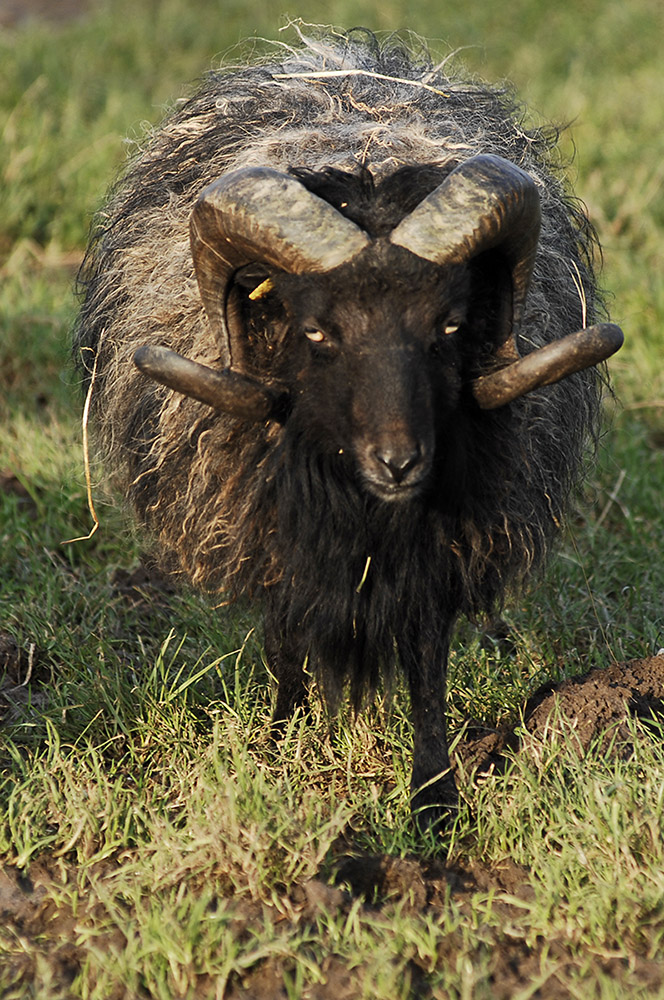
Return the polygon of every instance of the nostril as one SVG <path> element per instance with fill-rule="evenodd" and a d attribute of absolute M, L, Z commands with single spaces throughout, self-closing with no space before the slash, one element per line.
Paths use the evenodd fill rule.
<path fill-rule="evenodd" d="M 415 444 L 401 447 L 390 446 L 383 448 L 374 448 L 374 456 L 376 460 L 389 474 L 391 480 L 396 484 L 400 484 L 414 467 L 418 465 L 422 456 L 422 452 L 419 442 Z"/>

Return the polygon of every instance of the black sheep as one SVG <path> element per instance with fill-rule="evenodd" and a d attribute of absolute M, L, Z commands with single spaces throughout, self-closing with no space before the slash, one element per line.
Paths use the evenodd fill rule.
<path fill-rule="evenodd" d="M 435 821 L 456 803 L 445 735 L 445 671 L 451 632 L 458 615 L 490 612 L 543 560 L 583 471 L 585 447 L 597 435 L 602 379 L 595 365 L 620 344 L 620 330 L 607 324 L 588 330 L 598 311 L 592 230 L 554 168 L 555 130 L 527 130 L 509 93 L 448 78 L 393 43 L 380 47 L 365 35 L 312 41 L 280 62 L 215 73 L 159 127 L 120 181 L 100 219 L 81 274 L 85 293 L 75 344 L 80 365 L 95 376 L 91 400 L 100 445 L 142 521 L 157 538 L 167 566 L 201 586 L 263 598 L 267 658 L 279 684 L 274 721 L 284 720 L 306 694 L 304 662 L 333 704 L 348 681 L 356 707 L 398 660 L 410 686 L 414 732 L 413 806 L 425 825 Z"/>

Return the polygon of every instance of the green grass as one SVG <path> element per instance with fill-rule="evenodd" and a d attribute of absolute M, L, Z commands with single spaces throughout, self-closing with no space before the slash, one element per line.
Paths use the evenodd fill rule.
<path fill-rule="evenodd" d="M 80 394 L 69 361 L 68 338 L 76 307 L 72 287 L 91 217 L 132 144 L 208 67 L 263 46 L 247 36 L 276 38 L 285 13 L 278 4 L 106 0 L 78 21 L 0 32 L 0 714 L 0 996 L 11 998 L 236 997 L 241 995 L 352 998 L 664 997 L 659 961 L 664 945 L 664 759 L 659 724 L 634 723 L 631 747 L 576 752 L 573 724 L 562 718 L 502 769 L 467 777 L 459 822 L 438 842 L 415 835 L 407 812 L 410 732 L 403 692 L 371 706 L 361 718 L 329 718 L 320 703 L 294 719 L 282 746 L 274 748 L 266 733 L 273 693 L 252 608 L 215 609 L 202 597 L 137 579 L 142 540 L 94 482 L 100 528 L 86 541 L 62 544 L 91 530 L 80 442 Z M 539 684 L 655 652 L 664 645 L 663 601 L 664 389 L 661 361 L 664 344 L 664 211 L 661 44 L 664 17 L 659 0 L 590 0 L 547 7 L 534 0 L 458 5 L 309 1 L 287 12 L 308 21 L 391 30 L 406 26 L 427 36 L 440 56 L 457 47 L 469 72 L 495 80 L 510 78 L 537 114 L 573 123 L 562 144 L 565 155 L 579 148 L 571 173 L 602 239 L 611 312 L 625 328 L 626 345 L 611 366 L 618 402 L 610 405 L 602 451 L 559 557 L 506 615 L 517 649 L 508 655 L 463 624 L 452 660 L 449 702 L 454 733 L 470 718 L 486 725 L 517 724 L 526 698 Z M 335 875 L 350 853 L 373 873 L 365 900 L 357 872 Z"/>

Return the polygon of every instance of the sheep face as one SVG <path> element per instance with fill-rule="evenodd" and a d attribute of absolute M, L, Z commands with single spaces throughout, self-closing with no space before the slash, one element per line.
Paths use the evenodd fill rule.
<path fill-rule="evenodd" d="M 468 267 L 439 268 L 396 248 L 381 248 L 355 263 L 337 269 L 328 275 L 271 275 L 269 302 L 260 302 L 260 316 L 248 317 L 249 328 L 268 330 L 267 340 L 282 340 L 281 357 L 271 361 L 271 372 L 287 385 L 293 404 L 289 420 L 293 432 L 314 442 L 330 456 L 339 456 L 339 467 L 348 468 L 371 494 L 388 501 L 403 501 L 423 492 L 432 481 L 438 441 L 459 407 L 477 339 L 468 327 L 470 276 Z"/>

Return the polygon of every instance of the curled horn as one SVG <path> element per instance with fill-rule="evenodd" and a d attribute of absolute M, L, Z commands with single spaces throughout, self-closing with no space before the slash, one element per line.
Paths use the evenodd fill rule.
<path fill-rule="evenodd" d="M 606 323 L 584 329 L 541 347 L 510 365 L 475 380 L 471 389 L 481 409 L 495 409 L 539 387 L 554 383 L 569 375 L 605 360 L 621 347 L 624 339 L 622 330 L 616 324 Z"/>
<path fill-rule="evenodd" d="M 312 193 L 295 177 L 264 167 L 238 169 L 219 178 L 203 190 L 194 207 L 190 221 L 190 239 L 193 259 L 201 297 L 211 328 L 219 343 L 225 367 L 242 367 L 242 344 L 236 344 L 229 325 L 234 319 L 229 296 L 233 273 L 241 266 L 254 262 L 270 265 L 290 273 L 326 272 L 349 260 L 369 244 L 369 236 L 325 201 Z"/>
<path fill-rule="evenodd" d="M 242 374 L 227 370 L 221 372 L 185 358 L 166 347 L 155 345 L 146 345 L 136 350 L 133 361 L 141 372 L 155 381 L 191 398 L 196 399 L 218 410 L 230 412 L 235 416 L 252 421 L 270 418 L 281 419 L 287 411 L 287 398 L 286 393 Z"/>
<path fill-rule="evenodd" d="M 502 340 L 507 340 L 511 331 L 513 337 L 506 353 L 518 358 L 514 336 L 520 322 L 531 278 L 540 230 L 540 201 L 535 183 L 531 176 L 512 163 L 498 156 L 483 154 L 468 159 L 452 171 L 391 233 L 391 242 L 439 265 L 465 262 L 487 250 L 500 249 L 510 269 L 512 280 L 511 329 L 506 330 Z"/>
<path fill-rule="evenodd" d="M 512 280 L 511 331 L 507 330 L 495 353 L 510 364 L 473 382 L 472 389 L 480 408 L 497 408 L 541 386 L 551 384 L 575 372 L 600 363 L 619 349 L 623 341 L 622 330 L 613 324 L 601 324 L 569 335 L 520 358 L 516 338 L 524 309 L 537 249 L 540 227 L 540 201 L 534 180 L 520 168 L 498 156 L 487 154 L 473 157 L 461 164 L 400 223 L 391 234 L 391 242 L 440 265 L 464 262 L 487 250 L 499 249 L 509 265 Z"/>
<path fill-rule="evenodd" d="M 370 243 L 368 235 L 319 197 L 308 191 L 296 178 L 269 168 L 242 168 L 222 176 L 201 192 L 190 217 L 190 243 L 201 299 L 221 354 L 223 371 L 218 371 L 184 358 L 166 348 L 145 345 L 134 354 L 134 362 L 145 375 L 185 395 L 245 420 L 284 419 L 289 409 L 285 392 L 242 373 L 242 335 L 235 337 L 234 306 L 229 295 L 235 270 L 252 262 L 273 266 L 289 273 L 326 272 L 351 259 Z"/>
<path fill-rule="evenodd" d="M 224 370 L 220 372 L 185 359 L 163 347 L 142 347 L 135 353 L 134 362 L 145 375 L 179 392 L 246 420 L 283 419 L 289 408 L 284 392 L 243 374 L 241 338 L 231 338 L 227 316 L 233 323 L 233 308 L 228 296 L 235 270 L 254 261 L 291 273 L 326 272 L 353 258 L 371 243 L 366 233 L 322 199 L 308 191 L 295 177 L 267 168 L 248 168 L 228 173 L 203 190 L 189 220 L 192 254 L 202 301 L 219 346 Z M 512 364 L 476 380 L 471 387 L 481 409 L 491 409 L 607 358 L 622 345 L 622 331 L 609 323 L 571 335 L 520 358 L 514 337 L 523 312 L 537 247 L 540 219 L 539 197 L 533 179 L 521 169 L 497 156 L 479 155 L 460 165 L 391 232 L 391 242 L 440 265 L 466 261 L 488 249 L 500 249 L 509 265 L 512 278 L 511 339 L 509 329 L 497 352 Z M 233 346 L 239 356 L 233 365 Z"/>

